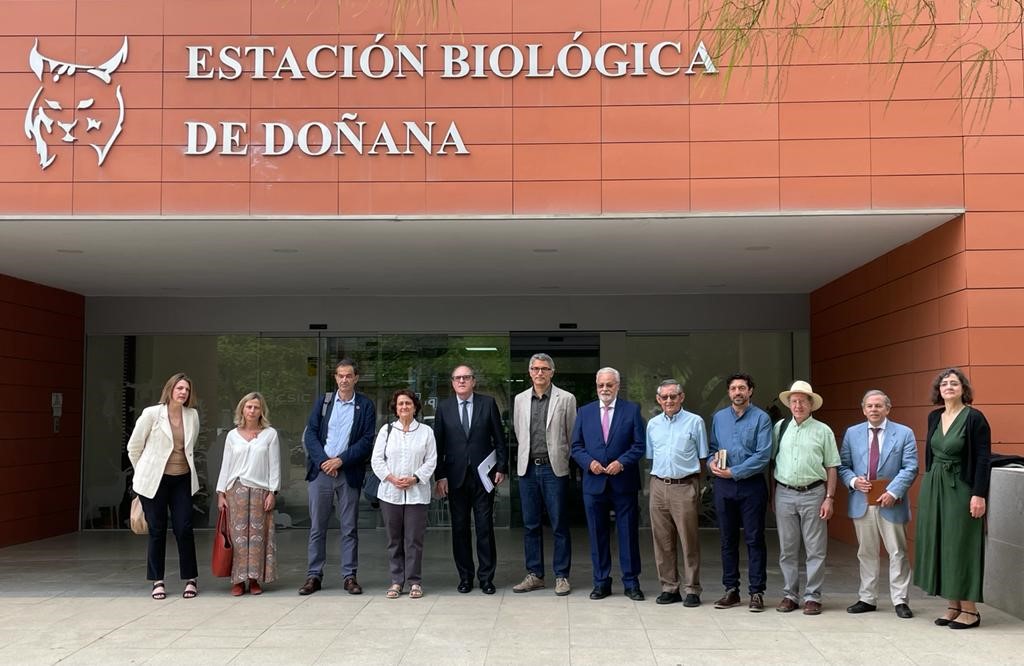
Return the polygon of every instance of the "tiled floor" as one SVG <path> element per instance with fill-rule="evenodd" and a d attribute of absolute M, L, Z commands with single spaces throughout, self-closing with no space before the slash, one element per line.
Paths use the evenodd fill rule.
<path fill-rule="evenodd" d="M 448 531 L 429 531 L 427 541 L 423 600 L 383 598 L 387 580 L 382 531 L 363 531 L 361 538 L 363 596 L 349 596 L 339 588 L 336 540 L 329 550 L 332 569 L 323 591 L 306 598 L 295 594 L 305 572 L 305 530 L 279 532 L 282 578 L 261 597 L 231 598 L 227 579 L 201 578 L 202 593 L 196 600 L 183 600 L 176 580 L 166 601 L 150 601 L 145 576 L 145 539 L 125 533 L 89 532 L 0 549 L 0 664 L 320 664 L 734 664 L 856 664 L 1023 663 L 1024 621 L 983 605 L 984 626 L 976 630 L 957 632 L 931 624 L 945 604 L 916 590 L 911 604 L 918 617 L 900 621 L 886 605 L 869 615 L 849 616 L 843 609 L 857 598 L 856 558 L 851 546 L 830 543 L 824 614 L 816 617 L 774 612 L 751 614 L 744 607 L 715 611 L 711 603 L 721 595 L 717 532 L 702 533 L 705 589 L 701 608 L 654 604 L 658 589 L 648 533 L 642 532 L 645 602 L 630 602 L 616 585 L 615 595 L 600 601 L 590 601 L 590 562 L 585 530 L 574 532 L 574 594 L 559 599 L 550 589 L 515 595 L 509 588 L 522 577 L 521 531 L 499 530 L 498 594 L 457 594 Z M 780 575 L 771 531 L 768 602 L 773 607 L 779 600 Z M 207 568 L 210 534 L 199 534 L 200 568 Z"/>

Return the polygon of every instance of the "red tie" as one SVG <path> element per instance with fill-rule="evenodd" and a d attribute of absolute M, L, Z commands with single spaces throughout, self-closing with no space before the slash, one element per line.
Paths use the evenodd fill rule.
<path fill-rule="evenodd" d="M 868 479 L 871 480 L 877 479 L 878 468 L 880 456 L 880 451 L 878 435 L 880 428 L 871 427 L 872 435 L 870 445 L 868 467 Z"/>
<path fill-rule="evenodd" d="M 609 441 L 608 440 L 609 430 L 609 418 L 610 406 L 602 406 L 602 413 L 601 422 L 603 434 L 605 442 Z"/>

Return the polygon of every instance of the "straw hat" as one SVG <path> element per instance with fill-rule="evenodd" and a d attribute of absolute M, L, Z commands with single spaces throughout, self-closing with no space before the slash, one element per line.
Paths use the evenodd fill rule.
<path fill-rule="evenodd" d="M 804 394 L 809 396 L 811 400 L 811 411 L 816 411 L 823 405 L 823 398 L 818 394 L 814 393 L 811 386 L 807 381 L 799 380 L 794 382 L 788 391 L 784 391 L 779 394 L 780 401 L 787 406 L 789 405 L 789 399 L 791 394 L 796 393 Z"/>

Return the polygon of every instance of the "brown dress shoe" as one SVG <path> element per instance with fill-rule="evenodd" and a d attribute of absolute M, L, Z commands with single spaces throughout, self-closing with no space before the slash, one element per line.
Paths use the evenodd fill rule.
<path fill-rule="evenodd" d="M 741 598 L 737 589 L 728 589 L 723 597 L 718 600 L 714 603 L 714 608 L 719 609 L 723 609 L 733 607 L 739 605 L 741 602 Z"/>
<path fill-rule="evenodd" d="M 322 586 L 320 579 L 315 577 L 309 577 L 298 591 L 298 595 L 306 596 L 314 593 L 320 590 Z"/>
<path fill-rule="evenodd" d="M 784 597 L 778 605 L 776 609 L 778 612 L 787 613 L 791 612 L 795 610 L 799 607 L 797 603 L 788 597 Z"/>
<path fill-rule="evenodd" d="M 354 576 L 345 579 L 343 586 L 346 591 L 350 594 L 357 595 L 362 594 L 363 591 L 361 587 Z"/>
<path fill-rule="evenodd" d="M 803 615 L 819 615 L 822 611 L 822 607 L 821 603 L 811 600 L 809 600 L 804 603 L 803 610 Z"/>

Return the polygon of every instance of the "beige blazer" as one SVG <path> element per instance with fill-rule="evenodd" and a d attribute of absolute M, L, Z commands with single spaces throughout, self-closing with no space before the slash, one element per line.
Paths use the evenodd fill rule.
<path fill-rule="evenodd" d="M 575 395 L 552 385 L 550 398 L 551 402 L 548 406 L 546 436 L 550 464 L 556 476 L 568 476 L 571 439 L 577 412 Z M 514 428 L 518 443 L 518 474 L 522 476 L 526 474 L 530 453 L 530 426 L 532 386 L 516 396 L 514 402 Z"/>
<path fill-rule="evenodd" d="M 133 490 L 142 497 L 153 498 L 157 491 L 168 459 L 173 449 L 173 436 L 168 418 L 166 405 L 156 405 L 145 408 L 137 421 L 127 445 L 128 456 L 134 469 L 133 482 Z M 194 461 L 194 449 L 199 431 L 199 418 L 196 409 L 184 407 L 183 412 L 183 425 L 185 445 L 185 454 L 191 473 L 191 489 L 193 496 L 199 489 L 199 482 Z"/>

